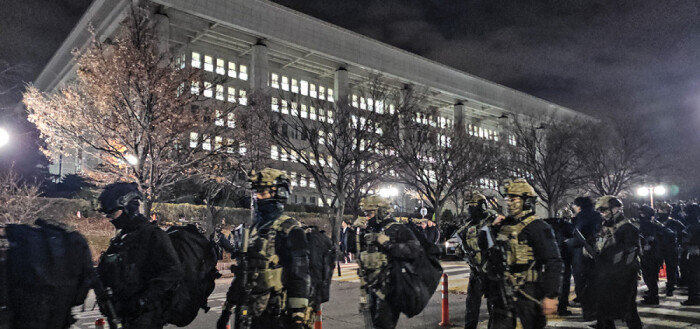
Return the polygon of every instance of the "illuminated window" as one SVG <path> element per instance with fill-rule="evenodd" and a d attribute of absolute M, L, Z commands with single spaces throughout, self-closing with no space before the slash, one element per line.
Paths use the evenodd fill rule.
<path fill-rule="evenodd" d="M 298 185 L 296 177 L 297 179 L 297 173 L 295 172 L 291 172 L 289 178 L 292 186 L 294 187 Z"/>
<path fill-rule="evenodd" d="M 231 103 L 236 103 L 236 92 L 234 87 L 228 87 L 227 101 Z"/>
<path fill-rule="evenodd" d="M 239 65 L 239 78 L 242 80 L 248 80 L 247 66 L 245 65 Z"/>
<path fill-rule="evenodd" d="M 198 133 L 196 132 L 191 132 L 190 135 L 190 147 L 192 148 L 196 148 L 198 144 L 199 140 L 198 139 Z"/>
<path fill-rule="evenodd" d="M 302 176 L 300 176 L 299 182 L 299 186 L 301 187 L 305 187 L 307 186 L 307 182 L 306 177 Z"/>
<path fill-rule="evenodd" d="M 309 96 L 315 98 L 319 97 L 318 96 L 316 86 L 316 85 L 312 83 L 310 84 L 309 85 Z"/>
<path fill-rule="evenodd" d="M 215 139 L 215 150 L 220 150 L 222 148 L 223 144 L 223 138 L 219 136 L 216 136 Z"/>
<path fill-rule="evenodd" d="M 206 55 L 204 57 L 204 70 L 206 71 L 213 72 L 214 68 L 213 64 L 213 60 L 212 56 Z"/>
<path fill-rule="evenodd" d="M 247 91 L 242 89 L 240 89 L 239 92 L 239 103 L 242 105 L 247 105 Z"/>
<path fill-rule="evenodd" d="M 216 99 L 219 100 L 224 100 L 224 86 L 222 85 L 216 85 Z"/>
<path fill-rule="evenodd" d="M 211 150 L 212 145 L 211 144 L 211 139 L 207 136 L 203 136 L 203 141 L 202 148 L 205 150 Z"/>
<path fill-rule="evenodd" d="M 216 110 L 215 113 L 216 117 L 215 120 L 215 124 L 218 126 L 224 126 L 224 119 L 220 110 Z"/>
<path fill-rule="evenodd" d="M 281 100 L 280 105 L 281 109 L 281 113 L 285 114 L 289 114 L 288 104 L 286 100 Z"/>
<path fill-rule="evenodd" d="M 279 75 L 275 73 L 272 73 L 271 76 L 271 87 L 274 88 L 279 89 Z"/>
<path fill-rule="evenodd" d="M 272 145 L 271 148 L 271 159 L 277 160 L 279 157 L 278 149 L 276 145 Z"/>
<path fill-rule="evenodd" d="M 331 102 L 334 102 L 333 93 L 333 89 L 329 88 L 327 88 L 327 100 Z"/>
<path fill-rule="evenodd" d="M 317 119 L 316 110 L 314 106 L 310 106 L 309 109 L 309 117 L 311 120 L 315 120 Z"/>
<path fill-rule="evenodd" d="M 236 78 L 237 77 L 236 64 L 233 62 L 228 62 L 228 76 L 234 78 Z"/>
<path fill-rule="evenodd" d="M 300 104 L 301 108 L 300 113 L 302 118 L 308 118 L 307 104 Z"/>
<path fill-rule="evenodd" d="M 308 95 L 308 91 L 309 85 L 308 87 L 308 82 L 304 80 L 300 80 L 300 93 L 303 95 Z"/>
<path fill-rule="evenodd" d="M 354 94 L 352 96 L 352 103 L 351 101 L 352 107 L 358 108 L 359 107 L 358 96 Z"/>
<path fill-rule="evenodd" d="M 196 52 L 192 52 L 192 55 L 191 66 L 195 68 L 201 68 L 201 57 L 200 53 Z"/>
<path fill-rule="evenodd" d="M 228 127 L 231 128 L 235 128 L 235 113 L 231 112 L 229 113 L 228 114 L 228 121 L 227 119 Z"/>
<path fill-rule="evenodd" d="M 328 123 L 332 123 L 331 124 L 334 122 L 333 115 L 333 111 L 330 109 L 328 109 L 327 112 L 327 119 Z"/>
<path fill-rule="evenodd" d="M 291 115 L 296 117 L 297 116 L 299 115 L 297 107 L 298 106 L 297 102 L 291 102 Z"/>
<path fill-rule="evenodd" d="M 211 98 L 213 95 L 212 84 L 209 82 L 204 82 L 204 87 L 203 96 Z"/>
<path fill-rule="evenodd" d="M 364 97 L 360 97 L 360 101 L 359 105 L 360 105 L 359 107 L 360 109 L 365 110 L 367 109 L 366 102 L 365 98 Z"/>
<path fill-rule="evenodd" d="M 275 112 L 279 112 L 279 101 L 278 99 L 273 97 L 271 100 L 271 110 Z"/>
<path fill-rule="evenodd" d="M 226 75 L 225 62 L 225 61 L 226 60 L 217 58 L 216 61 L 216 73 L 222 75 Z"/>
<path fill-rule="evenodd" d="M 241 155 L 245 155 L 247 151 L 246 144 L 243 142 L 241 142 L 239 146 L 239 154 Z"/>
<path fill-rule="evenodd" d="M 191 87 L 191 94 L 196 95 L 198 95 L 200 92 L 199 83 L 197 82 L 192 82 Z"/>
<path fill-rule="evenodd" d="M 283 90 L 288 91 L 289 91 L 289 78 L 285 76 L 282 76 L 282 82 L 281 86 Z"/>
<path fill-rule="evenodd" d="M 232 138 L 228 138 L 227 141 L 227 153 L 234 153 L 234 146 L 235 142 Z"/>
<path fill-rule="evenodd" d="M 299 89 L 298 80 L 294 79 L 291 79 L 291 92 L 294 93 L 298 93 L 299 91 Z"/>
<path fill-rule="evenodd" d="M 369 98 L 367 100 L 367 109 L 370 111 L 374 111 L 374 103 L 373 99 Z"/>
<path fill-rule="evenodd" d="M 395 113 L 395 106 L 394 104 L 390 104 L 389 107 L 389 114 L 392 115 Z"/>
<path fill-rule="evenodd" d="M 318 98 L 324 100 L 325 100 L 325 87 L 323 86 L 318 86 L 319 90 L 319 93 Z"/>

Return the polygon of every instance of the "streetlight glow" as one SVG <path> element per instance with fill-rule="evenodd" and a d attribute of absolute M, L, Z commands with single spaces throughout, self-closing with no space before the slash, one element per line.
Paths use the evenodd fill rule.
<path fill-rule="evenodd" d="M 638 196 L 642 196 L 643 197 L 648 195 L 649 193 L 649 188 L 645 187 L 639 187 L 637 190 L 637 192 Z"/>
<path fill-rule="evenodd" d="M 0 147 L 2 147 L 8 143 L 10 138 L 9 134 L 7 130 L 3 128 L 0 128 Z"/>
<path fill-rule="evenodd" d="M 394 197 L 398 196 L 398 189 L 394 187 L 384 187 L 386 188 L 381 188 L 379 191 L 379 195 L 382 197 L 387 198 Z"/>
<path fill-rule="evenodd" d="M 655 187 L 654 188 L 654 193 L 657 195 L 661 196 L 665 194 L 666 194 L 666 188 L 664 186 L 660 185 Z"/>
<path fill-rule="evenodd" d="M 127 154 L 125 157 L 125 158 L 129 164 L 133 166 L 138 164 L 138 158 L 135 156 L 131 154 Z"/>

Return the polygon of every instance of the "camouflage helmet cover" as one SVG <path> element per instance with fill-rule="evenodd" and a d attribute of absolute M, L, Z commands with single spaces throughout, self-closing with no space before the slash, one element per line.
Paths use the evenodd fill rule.
<path fill-rule="evenodd" d="M 389 200 L 385 198 L 378 195 L 371 195 L 363 198 L 360 202 L 360 208 L 364 211 L 376 211 L 379 209 L 389 210 L 392 209 Z"/>
<path fill-rule="evenodd" d="M 571 210 L 567 207 L 560 210 L 559 209 L 558 216 L 560 218 L 569 218 L 573 217 L 573 214 Z"/>
<path fill-rule="evenodd" d="M 513 180 L 508 180 L 504 181 L 503 185 L 505 193 L 505 195 L 513 195 L 523 197 L 530 197 L 534 198 L 538 196 L 537 195 L 534 189 L 524 178 L 520 178 Z"/>
<path fill-rule="evenodd" d="M 252 189 L 260 189 L 274 187 L 278 187 L 283 186 L 288 188 L 290 182 L 286 175 L 284 171 L 276 169 L 270 168 L 266 168 L 259 171 L 252 170 L 249 175 L 249 181 L 251 184 Z"/>
<path fill-rule="evenodd" d="M 613 208 L 623 207 L 623 205 L 622 201 L 618 198 L 614 196 L 610 195 L 604 195 L 606 196 L 602 196 L 596 201 L 595 208 L 597 210 L 604 208 L 610 209 Z"/>
<path fill-rule="evenodd" d="M 480 203 L 481 202 L 485 202 L 488 200 L 487 199 L 481 192 L 474 190 L 471 195 L 471 199 L 466 203 L 469 205 L 476 205 Z"/>

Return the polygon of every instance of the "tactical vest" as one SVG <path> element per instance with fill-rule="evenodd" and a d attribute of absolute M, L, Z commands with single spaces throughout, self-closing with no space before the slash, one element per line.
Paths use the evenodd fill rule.
<path fill-rule="evenodd" d="M 481 251 L 478 242 L 479 232 L 481 228 L 489 224 L 493 221 L 497 214 L 489 210 L 486 217 L 477 223 L 476 225 L 468 224 L 465 230 L 463 241 L 463 250 L 469 259 L 470 265 L 474 266 L 478 270 L 483 270 L 481 267 L 483 264 Z"/>
<path fill-rule="evenodd" d="M 378 236 L 390 227 L 396 224 L 400 224 L 397 222 L 391 222 L 383 227 L 380 233 L 366 233 L 364 236 L 364 249 L 360 253 L 360 259 L 365 277 L 364 279 L 366 283 L 374 283 L 381 272 L 388 264 L 388 260 L 386 254 L 380 251 L 378 246 L 375 243 Z"/>
<path fill-rule="evenodd" d="M 283 269 L 276 251 L 276 242 L 277 233 L 281 232 L 288 235 L 291 230 L 295 228 L 301 228 L 299 222 L 288 216 L 279 216 L 267 230 L 259 230 L 256 228 L 251 229 L 250 241 L 248 246 L 250 281 L 253 287 L 252 295 L 254 296 L 253 314 L 260 315 L 266 309 L 272 306 L 276 309 L 281 310 L 285 309 L 286 298 L 282 279 Z"/>
<path fill-rule="evenodd" d="M 506 257 L 506 261 L 508 265 L 509 271 L 507 275 L 517 289 L 524 283 L 529 282 L 537 282 L 539 274 L 535 267 L 535 259 L 532 247 L 527 244 L 528 241 L 519 241 L 518 236 L 526 226 L 538 219 L 534 214 L 513 225 L 505 225 L 501 227 L 496 237 L 498 243 L 505 247 Z"/>
<path fill-rule="evenodd" d="M 614 245 L 616 241 L 614 236 L 617 230 L 626 224 L 630 224 L 636 227 L 638 226 L 629 219 L 625 218 L 612 226 L 604 226 L 599 236 L 596 241 L 596 248 L 599 252 L 609 246 Z M 621 250 L 612 256 L 612 264 L 620 264 L 623 260 L 625 264 L 630 264 L 638 260 L 639 255 L 638 250 Z"/>

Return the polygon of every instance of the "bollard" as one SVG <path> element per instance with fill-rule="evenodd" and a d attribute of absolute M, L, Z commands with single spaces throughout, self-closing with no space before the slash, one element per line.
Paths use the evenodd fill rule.
<path fill-rule="evenodd" d="M 659 278 L 665 278 L 667 277 L 666 264 L 663 264 L 662 268 L 660 270 L 659 274 Z"/>
<path fill-rule="evenodd" d="M 321 305 L 319 310 L 316 313 L 316 319 L 314 323 L 314 329 L 322 329 L 322 305 Z"/>
<path fill-rule="evenodd" d="M 95 321 L 95 329 L 104 329 L 106 321 L 102 318 L 100 318 Z"/>
<path fill-rule="evenodd" d="M 449 320 L 449 313 L 448 290 L 448 275 L 444 272 L 441 279 L 442 287 L 442 305 L 441 322 L 438 324 L 443 327 L 448 327 L 452 326 Z"/>

